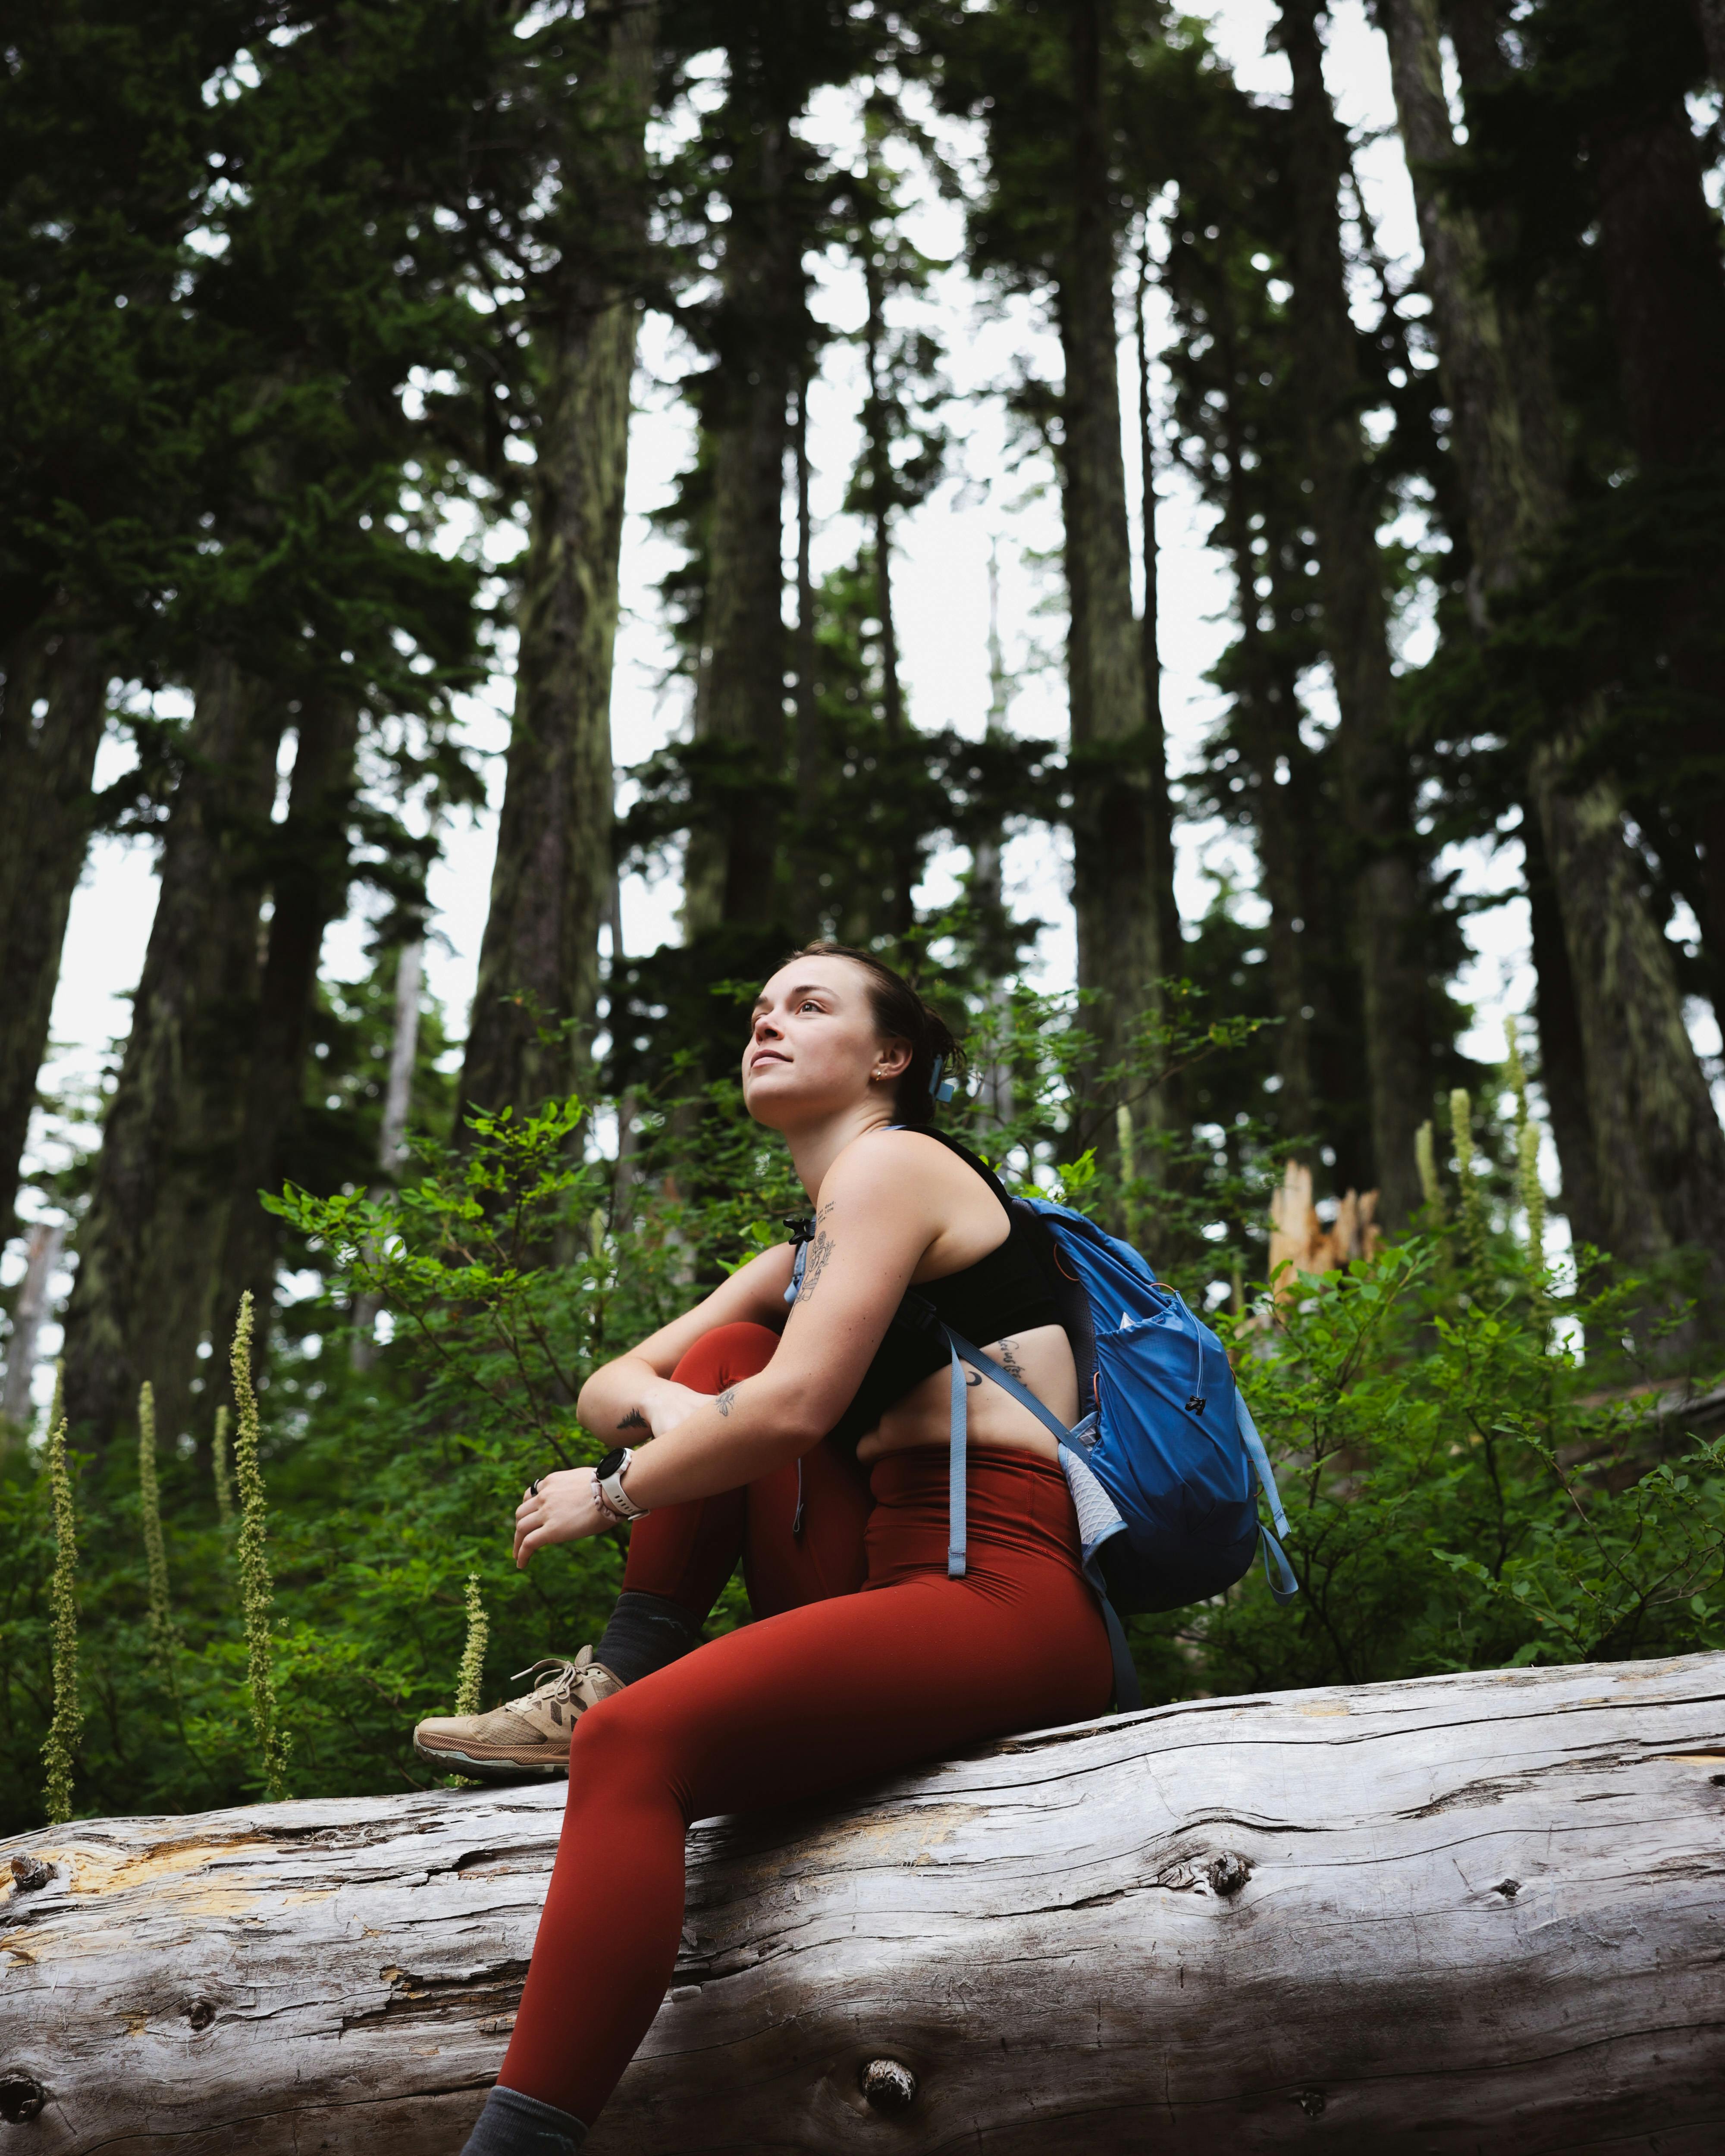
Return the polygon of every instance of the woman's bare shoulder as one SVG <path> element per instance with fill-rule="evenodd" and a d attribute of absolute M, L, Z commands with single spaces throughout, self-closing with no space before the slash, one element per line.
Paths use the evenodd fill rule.
<path fill-rule="evenodd" d="M 880 1194 L 901 1204 L 907 1188 L 935 1194 L 968 1190 L 977 1180 L 973 1172 L 950 1148 L 925 1132 L 899 1127 L 885 1127 L 865 1133 L 849 1143 L 829 1167 L 819 1194 L 822 1206 L 834 1200 Z"/>

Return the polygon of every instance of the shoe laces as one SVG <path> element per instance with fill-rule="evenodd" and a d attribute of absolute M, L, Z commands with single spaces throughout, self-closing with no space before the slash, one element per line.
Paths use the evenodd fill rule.
<path fill-rule="evenodd" d="M 544 1702 L 554 1700 L 571 1700 L 574 1688 L 584 1671 L 583 1664 L 567 1657 L 547 1656 L 512 1676 L 511 1682 L 535 1678 L 531 1691 L 508 1704 L 511 1705 Z"/>

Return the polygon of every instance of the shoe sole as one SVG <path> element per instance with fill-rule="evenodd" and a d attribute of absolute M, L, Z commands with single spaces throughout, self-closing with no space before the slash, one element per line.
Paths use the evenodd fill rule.
<path fill-rule="evenodd" d="M 567 1778 L 567 1762 L 542 1765 L 495 1758 L 475 1758 L 454 1749 L 430 1749 L 414 1741 L 413 1752 L 423 1762 L 446 1771 L 458 1771 L 487 1779 L 501 1781 L 540 1780 L 547 1781 Z"/>

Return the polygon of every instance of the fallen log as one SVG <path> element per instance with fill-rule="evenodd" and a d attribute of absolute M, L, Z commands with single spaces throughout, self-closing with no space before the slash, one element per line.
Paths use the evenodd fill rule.
<path fill-rule="evenodd" d="M 1411 1683 L 1201 1702 L 1017 1738 L 811 1811 L 701 1825 L 693 1834 L 684 1953 L 664 2009 L 590 2145 L 593 2156 L 713 2151 L 1213 2151 L 1217 2146 L 1492 2153 L 1637 2148 L 1690 2156 L 1725 2147 L 1725 1655 L 1662 1662 L 1445 1676 Z M 75 1822 L 4 1845 L 13 1873 L 0 1914 L 0 2156 L 455 2152 L 502 2055 L 560 1823 L 559 1787 L 269 1804 L 197 1817 Z"/>

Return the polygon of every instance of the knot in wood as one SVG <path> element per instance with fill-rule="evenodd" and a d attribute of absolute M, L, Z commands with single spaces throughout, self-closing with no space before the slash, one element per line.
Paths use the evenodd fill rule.
<path fill-rule="evenodd" d="M 918 2084 L 915 2073 L 902 2062 L 886 2056 L 869 2061 L 862 2068 L 859 2082 L 863 2095 L 873 2108 L 887 2113 L 906 2110 L 916 2097 Z"/>
<path fill-rule="evenodd" d="M 11 2124 L 25 2123 L 39 2117 L 47 2101 L 47 2091 L 31 2076 L 16 2069 L 0 2074 L 0 2118 Z"/>
<path fill-rule="evenodd" d="M 17 1892 L 23 1892 L 38 1891 L 49 1884 L 54 1876 L 53 1867 L 27 1854 L 13 1855 L 10 1861 L 11 1873 Z"/>
<path fill-rule="evenodd" d="M 1238 1853 L 1224 1851 L 1212 1860 L 1207 1869 L 1206 1876 L 1214 1892 L 1224 1898 L 1231 1897 L 1241 1890 L 1250 1876 L 1251 1867 L 1248 1861 Z"/>
<path fill-rule="evenodd" d="M 1520 1890 L 1520 1882 L 1513 1878 L 1507 1878 L 1497 1886 L 1492 1891 L 1508 1901 L 1513 1900 Z"/>
<path fill-rule="evenodd" d="M 205 1998 L 199 1998 L 192 2001 L 187 2009 L 187 2019 L 193 2031 L 201 2031 L 208 2027 L 216 2018 L 217 2009 L 213 2002 Z"/>
<path fill-rule="evenodd" d="M 1308 2118 L 1316 2118 L 1322 2114 L 1326 2107 L 1326 2098 L 1322 2090 L 1308 2087 L 1297 2092 L 1296 2100 Z"/>

